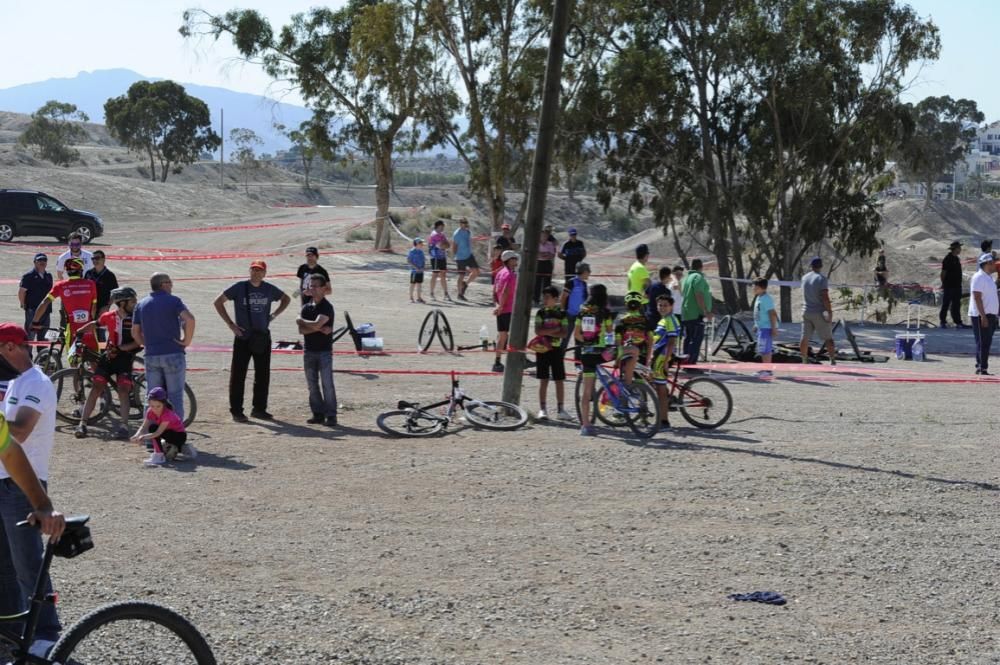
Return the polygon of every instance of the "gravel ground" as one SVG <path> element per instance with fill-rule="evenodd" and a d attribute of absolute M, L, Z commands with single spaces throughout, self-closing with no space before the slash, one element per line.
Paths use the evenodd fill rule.
<path fill-rule="evenodd" d="M 988 384 L 872 381 L 886 372 L 912 370 L 923 376 L 967 376 L 968 360 L 947 357 L 915 368 L 893 360 L 880 374 L 846 363 L 837 374 L 781 370 L 771 383 L 725 374 L 736 404 L 732 420 L 718 432 L 694 431 L 677 418 L 675 430 L 642 446 L 616 430 L 581 440 L 574 427 L 538 423 L 501 436 L 457 426 L 443 438 L 411 441 L 386 438 L 374 427 L 375 416 L 401 399 L 438 400 L 448 390 L 445 376 L 377 374 L 382 369 L 487 371 L 493 359 L 482 354 L 371 357 L 336 356 L 337 378 L 342 426 L 333 430 L 305 425 L 308 409 L 297 355 L 275 356 L 271 395 L 275 423 L 234 424 L 227 415 L 228 354 L 198 350 L 188 359 L 199 408 L 191 439 L 202 453 L 197 462 L 149 471 L 135 445 L 95 437 L 77 442 L 67 427 L 58 433 L 50 487 L 60 509 L 92 514 L 95 551 L 53 568 L 64 620 L 70 622 L 98 604 L 132 597 L 167 604 L 189 617 L 209 639 L 221 663 L 772 663 L 781 661 L 899 663 L 1000 663 L 995 557 L 1000 468 L 990 438 Z M 268 258 L 272 274 L 293 272 L 304 244 L 320 236 L 336 247 L 338 234 L 370 213 L 362 210 L 279 212 L 250 222 L 338 219 L 331 224 L 211 233 L 153 234 L 149 226 L 127 224 L 105 240 L 110 245 L 260 251 L 287 246 L 296 256 Z M 334 276 L 334 304 L 358 321 L 373 321 L 390 350 L 411 350 L 424 307 L 406 304 L 404 274 L 359 271 L 400 266 L 402 258 L 340 255 L 320 258 Z M 139 285 L 156 266 L 179 278 L 243 275 L 249 258 L 212 261 L 112 262 L 122 279 Z M 196 313 L 198 345 L 226 344 L 226 333 L 210 302 L 229 280 L 177 281 L 174 289 Z M 485 283 L 470 290 L 480 305 L 446 307 L 460 344 L 474 344 L 489 316 Z M 726 594 L 758 590 L 780 591 L 790 601 L 784 607 L 732 602 Z M 500 397 L 498 377 L 466 376 L 462 387 L 488 400 Z M 29 266 L 28 249 L 2 250 L 10 264 Z M 277 337 L 295 338 L 291 315 L 276 321 Z M 536 409 L 535 381 L 526 378 L 523 404 Z M 18 317 L 12 297 L 0 301 L 7 318 Z M 622 271 L 630 261 L 608 259 L 606 270 Z M 193 222 L 163 220 L 155 228 L 187 227 Z M 275 279 L 285 289 L 295 280 Z"/>

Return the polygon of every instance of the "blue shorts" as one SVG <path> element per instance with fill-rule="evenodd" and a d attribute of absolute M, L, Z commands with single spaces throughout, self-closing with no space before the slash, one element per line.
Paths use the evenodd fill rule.
<path fill-rule="evenodd" d="M 773 353 L 773 330 L 769 328 L 760 328 L 757 333 L 757 352 L 762 355 Z"/>

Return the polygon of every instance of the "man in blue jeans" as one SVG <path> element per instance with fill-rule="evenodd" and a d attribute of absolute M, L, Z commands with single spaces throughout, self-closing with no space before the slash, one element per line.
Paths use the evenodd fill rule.
<path fill-rule="evenodd" d="M 334 317 L 333 305 L 325 299 L 326 281 L 322 275 L 315 274 L 310 279 L 312 300 L 303 306 L 300 315 L 296 320 L 299 330 L 304 336 L 304 351 L 303 360 L 309 393 L 309 402 L 313 417 L 306 421 L 311 424 L 337 425 L 337 403 L 332 371 L 332 329 Z"/>
<path fill-rule="evenodd" d="M 148 390 L 159 386 L 165 389 L 175 411 L 183 422 L 184 416 L 184 392 L 186 361 L 185 350 L 192 342 L 195 329 L 195 319 L 179 297 L 172 295 L 172 281 L 166 273 L 154 273 L 150 278 L 151 294 L 140 301 L 134 310 L 132 333 L 133 339 L 145 348 L 145 370 Z"/>

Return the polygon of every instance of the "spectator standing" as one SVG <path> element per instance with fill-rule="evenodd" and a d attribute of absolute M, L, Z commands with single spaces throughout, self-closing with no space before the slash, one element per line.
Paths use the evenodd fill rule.
<path fill-rule="evenodd" d="M 649 258 L 649 250 L 647 244 L 641 244 L 636 247 L 635 253 L 636 255 L 636 260 L 629 269 L 627 273 L 628 288 L 628 292 L 636 292 L 641 294 L 645 293 L 650 284 L 650 274 L 646 264 Z M 645 295 L 643 297 L 643 303 L 645 306 Z"/>
<path fill-rule="evenodd" d="M 690 364 L 696 364 L 699 357 L 705 329 L 705 321 L 713 318 L 713 301 L 710 287 L 702 271 L 703 264 L 701 259 L 694 259 L 691 263 L 691 268 L 681 284 L 682 307 L 681 312 L 681 320 L 683 331 L 683 355 L 687 356 L 686 362 Z"/>
<path fill-rule="evenodd" d="M 953 322 L 957 328 L 969 328 L 961 320 L 961 306 L 963 273 L 960 257 L 962 246 L 960 242 L 956 241 L 950 245 L 948 254 L 944 257 L 940 276 L 942 288 L 942 301 L 939 316 L 941 329 L 947 327 L 946 319 L 950 310 Z"/>
<path fill-rule="evenodd" d="M 878 254 L 874 271 L 875 282 L 878 287 L 886 287 L 888 283 L 888 270 L 886 262 L 886 258 L 884 249 L 880 249 Z"/>
<path fill-rule="evenodd" d="M 568 228 L 568 240 L 564 242 L 559 251 L 558 256 L 564 263 L 564 276 L 568 279 L 576 275 L 576 268 L 579 263 L 584 260 L 587 254 L 584 243 L 578 239 L 578 233 L 575 227 Z"/>
<path fill-rule="evenodd" d="M 646 302 L 645 311 L 645 315 L 648 330 L 653 331 L 657 326 L 661 317 L 658 306 L 657 300 L 660 295 L 671 295 L 671 290 L 669 284 L 672 274 L 670 266 L 664 266 L 659 269 L 658 276 L 658 281 L 651 283 L 645 293 Z"/>
<path fill-rule="evenodd" d="M 133 313 L 132 337 L 139 346 L 146 347 L 144 352 L 147 388 L 163 387 L 166 391 L 168 398 L 183 423 L 184 420 L 184 387 L 186 376 L 186 362 L 185 349 L 192 343 L 196 324 L 194 317 L 180 298 L 172 294 L 172 281 L 167 273 L 157 272 L 150 277 L 151 294 L 138 303 Z"/>
<path fill-rule="evenodd" d="M 685 274 L 685 269 L 683 265 L 678 264 L 673 267 L 671 278 L 668 283 L 673 301 L 672 312 L 681 312 L 683 305 L 682 284 Z"/>
<path fill-rule="evenodd" d="M 457 296 L 459 300 L 466 301 L 465 293 L 469 285 L 477 279 L 480 273 L 480 269 L 472 249 L 472 238 L 467 217 L 461 217 L 459 221 L 459 228 L 454 231 L 452 238 L 453 249 L 458 270 L 457 287 Z"/>
<path fill-rule="evenodd" d="M 768 280 L 761 278 L 753 281 L 753 291 L 755 295 L 754 312 L 754 322 L 757 329 L 756 348 L 761 357 L 763 363 L 768 364 L 772 362 L 774 332 L 777 330 L 778 323 L 776 309 L 773 299 L 767 292 Z M 757 378 L 771 378 L 774 374 L 769 370 L 763 370 L 757 373 Z"/>
<path fill-rule="evenodd" d="M 306 422 L 313 424 L 337 425 L 337 401 L 332 366 L 332 361 L 334 309 L 332 303 L 324 298 L 328 286 L 322 275 L 315 275 L 311 278 L 312 300 L 301 308 L 300 316 L 296 320 L 299 331 L 304 337 L 303 363 L 309 394 L 309 404 L 313 416 Z"/>
<path fill-rule="evenodd" d="M 994 276 L 997 271 L 992 253 L 988 252 L 979 256 L 979 270 L 973 275 L 970 285 L 970 299 L 968 313 L 970 317 L 976 344 L 976 375 L 989 375 L 989 355 L 1000 312 L 1000 303 Z"/>
<path fill-rule="evenodd" d="M 822 342 L 826 345 L 830 359 L 831 366 L 836 365 L 836 351 L 832 333 L 832 303 L 829 295 L 828 280 L 822 273 L 823 262 L 821 258 L 817 256 L 810 260 L 811 272 L 802 278 L 802 285 L 804 301 L 803 308 L 802 334 L 800 340 L 800 351 L 803 363 L 809 363 L 809 346 L 812 335 L 815 331 Z"/>
<path fill-rule="evenodd" d="M 542 290 L 551 284 L 554 271 L 554 260 L 556 255 L 557 247 L 552 225 L 547 224 L 543 229 L 539 244 L 536 266 L 536 276 L 533 291 L 533 301 L 536 306 L 540 304 Z"/>
<path fill-rule="evenodd" d="M 46 311 L 43 317 L 38 322 L 41 329 L 37 330 L 32 330 L 32 324 L 36 310 L 45 299 L 53 285 L 53 277 L 47 270 L 48 260 L 45 253 L 37 253 L 34 258 L 34 265 L 32 269 L 21 276 L 18 292 L 18 297 L 21 308 L 24 312 L 24 326 L 27 331 L 28 341 L 43 340 L 46 330 L 51 326 L 50 312 Z"/>
<path fill-rule="evenodd" d="M 267 267 L 265 261 L 257 260 L 250 263 L 250 278 L 233 284 L 219 295 L 214 302 L 215 309 L 234 335 L 229 390 L 230 411 L 235 422 L 248 422 L 244 410 L 245 381 L 251 359 L 254 365 L 253 394 L 251 416 L 263 420 L 273 420 L 272 416 L 267 411 L 270 375 L 271 343 L 269 324 L 287 308 L 290 302 L 290 297 L 273 284 L 265 281 Z M 234 301 L 235 322 L 229 315 L 225 307 L 226 300 Z M 272 314 L 271 306 L 276 301 L 280 303 Z M 315 298 L 315 289 L 309 294 Z"/>
<path fill-rule="evenodd" d="M 493 313 L 496 318 L 497 336 L 495 362 L 492 368 L 493 372 L 504 372 L 504 367 L 501 361 L 502 353 L 506 350 L 517 283 L 517 275 L 516 271 L 519 259 L 518 254 L 511 250 L 505 250 L 500 257 L 503 266 L 496 275 L 494 286 L 494 300 L 496 304 Z"/>
<path fill-rule="evenodd" d="M 435 301 L 435 283 L 439 281 L 446 300 L 451 301 L 447 285 L 447 250 L 450 244 L 445 235 L 445 223 L 441 220 L 434 222 L 434 229 L 428 239 L 428 245 L 431 262 L 432 274 L 430 284 L 430 298 Z"/>
<path fill-rule="evenodd" d="M 318 264 L 318 248 L 312 246 L 305 249 L 305 263 L 299 266 L 297 273 L 302 304 L 304 305 L 309 302 L 311 290 L 311 283 L 310 279 L 312 275 L 317 274 L 324 276 L 324 283 L 329 285 L 330 281 L 329 275 L 325 268 Z"/>
<path fill-rule="evenodd" d="M 494 283 L 497 274 L 503 267 L 503 262 L 501 258 L 502 253 L 508 250 L 515 251 L 519 248 L 513 237 L 510 223 L 503 223 L 501 226 L 501 234 L 495 238 L 491 256 L 491 270 Z"/>
<path fill-rule="evenodd" d="M 538 340 L 546 340 L 541 349 L 536 349 L 536 375 L 539 380 L 539 403 L 540 409 L 536 417 L 540 420 L 547 419 L 547 388 L 550 379 L 554 382 L 557 402 L 557 418 L 564 421 L 571 421 L 572 417 L 564 408 L 564 382 L 566 378 L 563 343 L 567 335 L 567 321 L 564 310 L 559 305 L 560 292 L 550 285 L 543 289 L 543 307 L 538 310 L 535 317 L 535 333 Z"/>
<path fill-rule="evenodd" d="M 110 293 L 119 286 L 116 275 L 106 267 L 106 256 L 102 250 L 96 250 L 92 255 L 93 268 L 85 272 L 84 279 L 88 279 L 94 282 L 97 288 L 97 315 L 107 312 L 110 306 Z"/>
<path fill-rule="evenodd" d="M 588 281 L 592 271 L 588 263 L 580 263 L 576 265 L 577 276 L 568 278 L 561 296 L 560 306 L 566 311 L 568 332 L 566 338 L 567 345 L 572 337 L 575 327 L 575 323 L 581 307 L 587 300 L 589 296 Z"/>
<path fill-rule="evenodd" d="M 410 281 L 409 294 L 411 303 L 425 303 L 421 295 L 422 284 L 424 280 L 425 256 L 423 250 L 424 242 L 422 238 L 418 237 L 413 240 L 413 246 L 409 251 L 407 255 L 407 262 L 410 267 Z"/>
<path fill-rule="evenodd" d="M 83 262 L 83 275 L 94 267 L 91 252 L 82 249 L 83 242 L 82 238 L 79 234 L 74 232 L 68 237 L 68 249 L 58 257 L 56 267 L 57 279 L 61 280 L 65 278 L 64 264 L 70 258 L 77 258 Z"/>

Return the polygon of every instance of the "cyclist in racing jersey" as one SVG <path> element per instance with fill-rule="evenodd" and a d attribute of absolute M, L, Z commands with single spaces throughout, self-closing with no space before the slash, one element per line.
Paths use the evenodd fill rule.
<path fill-rule="evenodd" d="M 110 300 L 114 308 L 102 314 L 97 321 L 90 321 L 76 333 L 77 339 L 99 326 L 107 330 L 107 342 L 104 350 L 94 369 L 93 384 L 82 412 L 80 421 L 74 433 L 76 438 L 85 438 L 88 434 L 86 425 L 99 397 L 105 389 L 111 376 L 115 377 L 119 401 L 121 422 L 114 433 L 117 438 L 124 439 L 129 438 L 128 420 L 130 408 L 130 392 L 133 384 L 132 377 L 134 357 L 141 347 L 132 337 L 132 315 L 137 302 L 137 293 L 131 287 L 123 287 L 112 290 Z"/>
<path fill-rule="evenodd" d="M 70 258 L 63 265 L 69 278 L 56 282 L 46 297 L 35 311 L 31 327 L 33 331 L 41 328 L 40 321 L 56 298 L 60 299 L 69 319 L 66 338 L 67 349 L 80 329 L 95 319 L 97 303 L 97 288 L 94 282 L 82 278 L 84 266 L 82 259 Z M 82 339 L 83 343 L 94 351 L 98 348 L 96 335 L 91 329 Z"/>
<path fill-rule="evenodd" d="M 624 299 L 627 310 L 620 315 L 615 323 L 616 343 L 619 350 L 618 359 L 621 375 L 626 385 L 632 385 L 635 366 L 639 359 L 646 359 L 649 338 L 647 328 L 648 324 L 643 308 L 645 297 L 640 293 L 633 291 L 627 293 Z"/>
<path fill-rule="evenodd" d="M 663 294 L 656 298 L 657 309 L 661 318 L 653 334 L 653 343 L 647 353 L 647 363 L 652 369 L 653 382 L 659 399 L 661 417 L 660 430 L 670 430 L 668 394 L 667 388 L 669 380 L 668 375 L 670 361 L 678 355 L 677 350 L 681 348 L 682 327 L 679 318 L 673 313 L 675 300 L 669 295 Z"/>
<path fill-rule="evenodd" d="M 605 358 L 604 353 L 614 347 L 613 313 L 608 309 L 608 298 L 606 286 L 599 284 L 590 287 L 588 300 L 581 306 L 574 330 L 574 337 L 579 353 L 578 359 L 582 367 L 583 389 L 580 401 L 581 436 L 593 436 L 595 432 L 591 419 L 590 409 L 596 378 L 597 366 L 612 357 Z"/>

